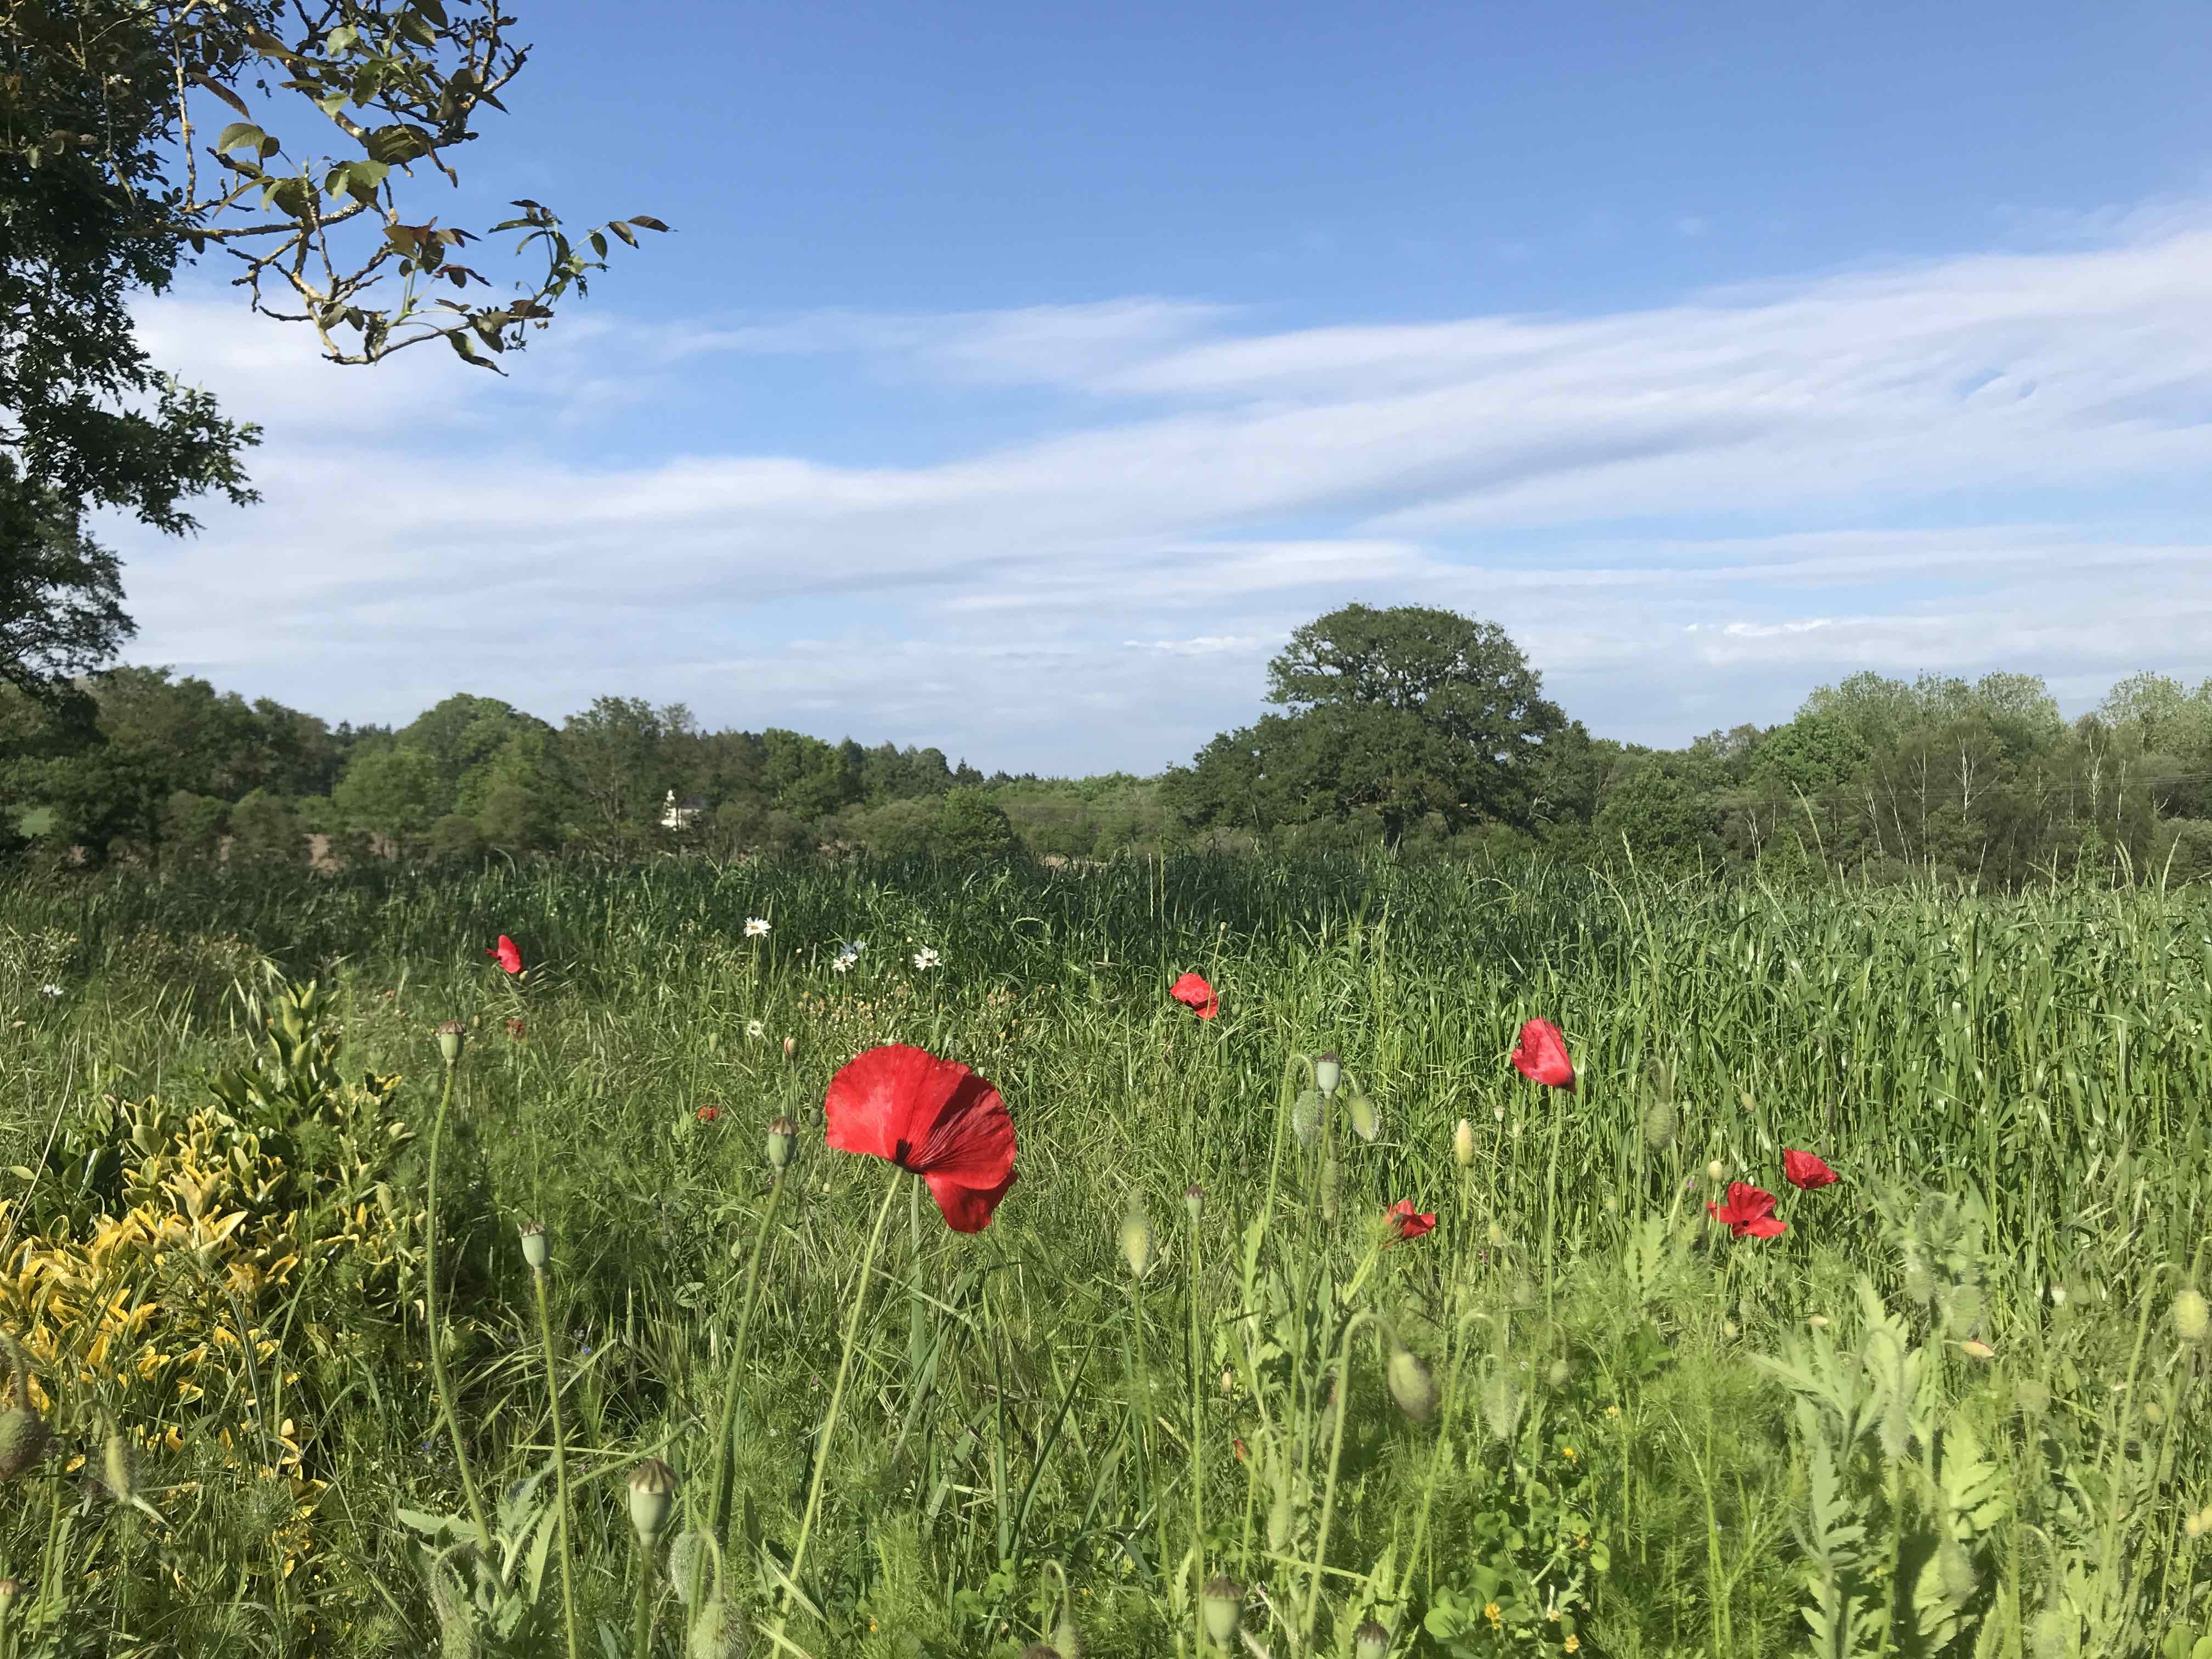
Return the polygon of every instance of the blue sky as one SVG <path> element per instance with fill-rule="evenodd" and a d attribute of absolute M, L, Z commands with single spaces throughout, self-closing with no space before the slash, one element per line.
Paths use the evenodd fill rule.
<path fill-rule="evenodd" d="M 501 382 L 428 352 L 341 371 L 203 279 L 143 312 L 158 356 L 268 428 L 254 470 L 266 501 L 177 545 L 114 526 L 143 634 L 130 654 L 338 717 L 401 720 L 453 690 L 501 696 L 556 720 L 604 690 L 686 702 L 707 722 L 928 744 L 1012 770 L 1157 769 L 1259 712 L 1265 662 L 1292 626 L 1345 601 L 1442 604 L 1504 623 L 1565 706 L 1603 735 L 1674 744 L 1717 724 L 1784 719 L 1813 686 L 1858 670 L 2041 672 L 2073 712 L 2134 669 L 2212 673 L 2212 15 L 2198 5 L 1465 8 L 719 6 L 517 0 L 538 56 L 465 160 L 469 189 L 423 193 L 446 223 L 512 194 L 540 196 L 575 222 L 650 211 L 677 228 L 612 270 Z"/>

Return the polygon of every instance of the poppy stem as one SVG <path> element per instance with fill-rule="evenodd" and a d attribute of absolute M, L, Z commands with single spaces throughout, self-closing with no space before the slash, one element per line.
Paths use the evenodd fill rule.
<path fill-rule="evenodd" d="M 1190 1474 L 1193 1532 L 1192 1541 L 1194 1607 L 1196 1611 L 1196 1640 L 1194 1652 L 1202 1655 L 1205 1650 L 1203 1585 L 1206 1583 L 1202 1467 L 1205 1441 L 1200 1376 L 1205 1360 L 1201 1358 L 1200 1261 L 1200 1215 L 1197 1206 L 1189 1206 L 1190 1252 L 1188 1270 L 1189 1314 L 1188 1379 L 1191 1414 Z"/>
<path fill-rule="evenodd" d="M 722 1524 L 731 1500 L 735 1469 L 734 1435 L 739 1391 L 747 1352 L 747 1340 L 758 1293 L 763 1259 L 773 1228 L 785 1181 L 785 1170 L 775 1171 L 767 1204 L 763 1211 L 747 1268 L 744 1294 L 732 1346 L 722 1405 L 714 1437 L 715 1475 L 709 1496 L 708 1532 L 720 1542 Z"/>
<path fill-rule="evenodd" d="M 437 1280 L 435 1249 L 438 1229 L 437 1178 L 442 1136 L 453 1091 L 455 1064 L 447 1062 L 441 1099 L 434 1121 L 427 1158 L 424 1253 L 424 1311 L 434 1392 L 450 1437 L 457 1468 L 483 1558 L 489 1562 L 492 1554 L 492 1539 L 483 1506 L 468 1460 L 442 1358 L 435 1314 Z"/>
<path fill-rule="evenodd" d="M 557 1525 L 567 1659 L 580 1659 L 574 1608 L 573 1556 L 569 1532 L 571 1504 L 560 1395 L 545 1272 L 542 1267 L 533 1269 L 535 1299 L 544 1352 L 559 1512 Z"/>
<path fill-rule="evenodd" d="M 805 1507 L 782 1591 L 775 1634 L 780 1639 L 793 1596 L 796 1592 L 813 1525 L 818 1511 L 823 1483 L 842 1401 L 852 1367 L 861 1319 L 868 1301 L 874 1264 L 891 1209 L 900 1190 L 899 1179 L 905 1172 L 896 1169 L 878 1211 L 861 1262 L 856 1288 L 843 1339 L 840 1363 L 822 1428 Z"/>
<path fill-rule="evenodd" d="M 1344 1328 L 1338 1365 L 1334 1419 L 1321 1512 L 1305 1604 L 1297 1628 L 1301 1649 L 1310 1649 L 1312 1630 L 1317 1613 L 1327 1549 L 1333 1522 L 1346 1421 L 1350 1413 L 1348 1374 L 1354 1340 L 1362 1323 L 1376 1323 L 1378 1362 L 1382 1360 L 1382 1330 L 1374 1312 L 1364 1309 L 1352 1315 Z"/>

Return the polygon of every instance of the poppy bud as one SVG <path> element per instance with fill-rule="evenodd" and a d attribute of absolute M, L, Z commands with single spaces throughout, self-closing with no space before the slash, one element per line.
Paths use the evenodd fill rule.
<path fill-rule="evenodd" d="M 1376 1621 L 1370 1620 L 1362 1623 L 1353 1632 L 1353 1648 L 1355 1659 L 1386 1659 L 1389 1644 L 1389 1632 Z"/>
<path fill-rule="evenodd" d="M 1723 1333 L 1725 1339 L 1733 1340 L 1739 1335 L 1739 1328 L 1733 1318 L 1723 1322 Z"/>
<path fill-rule="evenodd" d="M 1244 1588 L 1227 1577 L 1218 1577 L 1206 1583 L 1202 1592 L 1202 1606 L 1205 1627 L 1212 1641 L 1222 1649 L 1233 1649 L 1241 1626 Z"/>
<path fill-rule="evenodd" d="M 1292 1502 L 1287 1491 L 1278 1494 L 1271 1506 L 1268 1520 L 1267 1534 L 1270 1551 L 1279 1555 L 1287 1548 L 1291 1540 L 1295 1516 Z"/>
<path fill-rule="evenodd" d="M 550 1252 L 550 1243 L 546 1228 L 541 1221 L 528 1221 L 520 1224 L 519 1231 L 521 1251 L 526 1264 L 534 1273 L 542 1273 L 547 1266 Z"/>
<path fill-rule="evenodd" d="M 791 1162 L 797 1127 L 788 1115 L 780 1115 L 770 1121 L 766 1131 L 765 1151 L 767 1161 L 773 1170 L 781 1175 Z"/>
<path fill-rule="evenodd" d="M 1547 1371 L 1547 1382 L 1553 1389 L 1559 1389 L 1566 1387 L 1571 1377 L 1571 1369 L 1565 1359 L 1562 1358 L 1553 1361 Z"/>
<path fill-rule="evenodd" d="M 1371 1144 L 1378 1138 L 1380 1127 L 1379 1111 L 1363 1090 L 1355 1089 L 1350 1102 L 1349 1116 L 1352 1127 L 1363 1141 Z"/>
<path fill-rule="evenodd" d="M 1194 1225 L 1201 1218 L 1205 1198 L 1205 1188 L 1200 1185 L 1194 1182 L 1186 1188 L 1184 1201 L 1191 1220 Z"/>
<path fill-rule="evenodd" d="M 1061 1659 L 1061 1656 L 1056 1649 L 1043 1644 L 1034 1644 L 1022 1651 L 1021 1659 Z"/>
<path fill-rule="evenodd" d="M 651 1551 L 670 1513 L 677 1482 L 673 1470 L 664 1462 L 654 1457 L 641 1460 L 632 1470 L 628 1480 L 628 1495 L 630 1516 L 641 1547 Z"/>
<path fill-rule="evenodd" d="M 2212 1504 L 2198 1511 L 2195 1518 L 2199 1524 L 2200 1532 L 2212 1531 Z"/>
<path fill-rule="evenodd" d="M 1063 1589 L 1058 1617 L 1054 1630 L 1050 1651 L 1061 1659 L 1081 1659 L 1085 1647 L 1073 1617 L 1072 1607 Z"/>
<path fill-rule="evenodd" d="M 1221 1393 L 1225 1397 L 1233 1397 L 1236 1388 L 1236 1379 L 1233 1366 L 1224 1365 L 1221 1376 Z"/>
<path fill-rule="evenodd" d="M 1706 1167 L 1706 1174 L 1711 1182 L 1717 1183 L 1724 1180 L 1727 1175 L 1727 1166 L 1720 1160 L 1717 1158 L 1709 1162 Z"/>
<path fill-rule="evenodd" d="M 1341 1065 L 1340 1058 L 1334 1051 L 1328 1051 L 1316 1056 L 1311 1067 L 1315 1086 L 1325 1099 L 1333 1097 L 1341 1080 Z"/>
<path fill-rule="evenodd" d="M 795 1055 L 796 1038 L 793 1036 L 786 1036 L 782 1041 L 782 1050 L 784 1057 L 787 1061 Z"/>
<path fill-rule="evenodd" d="M 442 1060 L 449 1066 L 457 1063 L 464 1049 L 467 1029 L 465 1024 L 459 1020 L 448 1020 L 434 1027 L 434 1033 Z"/>
<path fill-rule="evenodd" d="M 15 1405 L 0 1416 L 0 1481 L 14 1480 L 36 1465 L 46 1453 L 51 1439 L 50 1430 L 32 1401 L 28 1365 L 20 1348 L 12 1339 L 2 1338 L 14 1366 Z"/>
<path fill-rule="evenodd" d="M 1970 1339 L 1958 1343 L 1960 1349 L 1970 1357 L 1978 1360 L 1986 1361 L 1996 1358 L 1996 1350 L 1990 1345 L 1977 1339 Z"/>
<path fill-rule="evenodd" d="M 1463 1117 L 1456 1124 L 1453 1139 L 1453 1151 L 1455 1162 L 1460 1168 L 1466 1169 L 1471 1166 L 1475 1158 L 1475 1146 L 1474 1127 L 1470 1121 Z"/>
<path fill-rule="evenodd" d="M 2048 1386 L 2035 1378 L 2023 1378 L 2016 1383 L 2014 1392 L 2014 1405 L 2022 1415 L 2032 1419 L 2041 1418 L 2049 1410 L 2051 1397 Z"/>
<path fill-rule="evenodd" d="M 1491 1248 L 1502 1250 L 1507 1243 L 1507 1235 L 1500 1224 L 1493 1220 L 1487 1225 L 1486 1237 Z"/>
<path fill-rule="evenodd" d="M 1655 1152 L 1667 1151 L 1673 1144 L 1678 1133 L 1679 1117 L 1674 1103 L 1671 1099 L 1660 1099 L 1645 1112 L 1641 1129 L 1647 1147 Z"/>
<path fill-rule="evenodd" d="M 2203 1343 L 2212 1328 L 2212 1310 L 2203 1294 L 2193 1287 L 2187 1287 L 2175 1296 L 2171 1313 L 2177 1332 L 2184 1341 L 2195 1345 Z"/>
<path fill-rule="evenodd" d="M 1148 1218 L 1143 1210 L 1132 1210 L 1122 1224 L 1120 1237 L 1121 1246 L 1133 1277 L 1140 1279 L 1146 1274 L 1152 1259 L 1153 1233 Z"/>
<path fill-rule="evenodd" d="M 1390 1393 L 1401 1409 L 1413 1420 L 1425 1422 L 1433 1414 L 1439 1393 L 1427 1365 L 1409 1351 L 1400 1346 L 1391 1353 L 1385 1374 Z"/>
<path fill-rule="evenodd" d="M 2201 1536 L 2204 1529 L 2203 1523 L 2203 1515 L 2201 1511 L 2192 1513 L 2185 1519 L 2183 1529 L 2185 1535 L 2192 1540 Z"/>
<path fill-rule="evenodd" d="M 708 1551 L 703 1533 L 688 1527 L 672 1541 L 666 1562 L 667 1577 L 680 1605 L 692 1607 L 700 1589 L 702 1573 L 707 1570 Z"/>
<path fill-rule="evenodd" d="M 1294 1133 L 1301 1145 L 1310 1147 L 1315 1144 L 1320 1133 L 1324 1098 L 1316 1090 L 1306 1090 L 1297 1097 L 1293 1105 L 1292 1123 Z"/>
<path fill-rule="evenodd" d="M 1937 1290 L 1933 1274 L 1923 1263 L 1915 1261 L 1908 1263 L 1903 1277 L 1903 1288 L 1910 1298 L 1924 1305 L 1933 1300 Z"/>
<path fill-rule="evenodd" d="M 1829 1328 L 1831 1322 L 1826 1316 L 1818 1314 L 1808 1316 L 1807 1323 L 1813 1328 L 1818 1330 L 1824 1330 Z"/>

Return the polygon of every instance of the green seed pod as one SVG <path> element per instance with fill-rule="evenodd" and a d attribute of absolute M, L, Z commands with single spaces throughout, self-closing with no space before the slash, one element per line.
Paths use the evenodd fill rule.
<path fill-rule="evenodd" d="M 1227 1577 L 1218 1577 L 1206 1583 L 1202 1592 L 1202 1607 L 1205 1627 L 1211 1639 L 1221 1649 L 1234 1649 L 1241 1626 L 1244 1588 Z"/>
<path fill-rule="evenodd" d="M 543 1273 L 547 1265 L 550 1255 L 550 1242 L 546 1228 L 541 1221 L 530 1221 L 520 1224 L 519 1229 L 520 1249 L 526 1264 L 534 1273 Z"/>
<path fill-rule="evenodd" d="M 1294 1134 L 1302 1146 L 1311 1147 L 1318 1139 L 1321 1132 L 1324 1098 L 1318 1091 L 1310 1089 L 1302 1092 L 1294 1103 L 1292 1118 Z"/>
<path fill-rule="evenodd" d="M 1386 1659 L 1389 1644 L 1389 1632 L 1373 1620 L 1368 1620 L 1358 1626 L 1353 1634 L 1354 1659 Z"/>
<path fill-rule="evenodd" d="M 1427 1365 L 1408 1350 L 1400 1346 L 1391 1353 L 1386 1370 L 1386 1377 L 1392 1397 L 1408 1417 L 1418 1422 L 1426 1422 L 1435 1411 L 1439 1392 Z"/>
<path fill-rule="evenodd" d="M 765 1155 L 771 1170 L 779 1174 L 787 1168 L 791 1161 L 796 1136 L 796 1125 L 788 1115 L 780 1115 L 768 1124 L 765 1143 Z"/>
<path fill-rule="evenodd" d="M 1153 1258 L 1154 1236 L 1148 1218 L 1140 1208 L 1131 1212 L 1122 1223 L 1120 1237 L 1121 1247 L 1133 1277 L 1140 1279 L 1146 1275 Z"/>
<path fill-rule="evenodd" d="M 2203 1294 L 2194 1287 L 2184 1288 L 2174 1298 L 2172 1308 L 2172 1316 L 2177 1333 L 2184 1341 L 2194 1345 L 2203 1344 L 2212 1331 L 2212 1309 Z"/>
<path fill-rule="evenodd" d="M 1371 1144 L 1377 1139 L 1380 1130 L 1379 1110 L 1364 1091 L 1355 1088 L 1349 1103 L 1349 1120 L 1354 1133 L 1364 1142 Z"/>
<path fill-rule="evenodd" d="M 1462 1170 L 1471 1167 L 1474 1160 L 1476 1150 L 1474 1128 L 1470 1120 L 1462 1117 L 1455 1127 L 1453 1139 L 1453 1152 L 1455 1163 Z"/>
<path fill-rule="evenodd" d="M 677 1483 L 674 1472 L 665 1462 L 654 1457 L 642 1460 L 632 1469 L 628 1480 L 629 1510 L 641 1548 L 651 1551 L 670 1513 Z"/>
<path fill-rule="evenodd" d="M 1194 1183 L 1186 1188 L 1184 1198 L 1187 1211 L 1193 1224 L 1196 1224 L 1201 1219 L 1205 1200 L 1205 1189 L 1200 1184 Z"/>
<path fill-rule="evenodd" d="M 449 1067 L 458 1062 L 465 1048 L 467 1030 L 465 1024 L 459 1020 L 448 1020 L 434 1027 L 434 1032 L 441 1058 Z"/>
<path fill-rule="evenodd" d="M 51 1432 L 32 1401 L 29 1368 L 21 1348 L 11 1338 L 0 1338 L 13 1364 L 15 1405 L 0 1416 L 0 1481 L 13 1480 L 33 1468 L 43 1458 L 51 1441 Z"/>
<path fill-rule="evenodd" d="M 1326 1051 L 1314 1058 L 1312 1067 L 1314 1085 L 1324 1100 L 1334 1096 L 1341 1080 L 1341 1066 L 1340 1058 L 1334 1051 Z"/>

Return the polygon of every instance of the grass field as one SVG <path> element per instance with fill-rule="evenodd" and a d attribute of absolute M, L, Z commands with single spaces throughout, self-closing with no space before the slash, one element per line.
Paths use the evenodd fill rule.
<path fill-rule="evenodd" d="M 0 1188 L 7 1196 L 0 1319 L 24 1358 L 0 1431 L 0 1659 L 13 1654 L 677 1654 L 1190 1656 L 1215 1649 L 1296 1654 L 2212 1656 L 2212 1460 L 2202 1255 L 2212 1189 L 2212 902 L 2203 890 L 2064 889 L 2011 898 L 1846 889 L 1799 895 L 1601 883 L 1574 872 L 1190 860 L 1056 876 L 766 867 L 103 884 L 0 894 Z M 824 1087 L 847 1060 L 893 1041 L 965 1062 L 1000 1087 L 1018 1135 L 1018 1181 L 983 1232 L 953 1234 L 911 1176 L 823 1144 Z M 1545 1089 L 1507 1063 L 1528 1018 L 1563 1027 L 1579 1086 Z M 1737 1237 L 1706 1213 L 1739 1181 L 1777 1194 L 1779 1237 Z M 1785 1148 L 1821 1154 L 1841 1179 L 1803 1192 L 1783 1179 Z M 1192 969 L 1220 995 L 1210 1021 L 1167 994 Z M 772 1176 L 765 1127 L 794 1121 L 789 1168 Z M 1399 1240 L 1382 1218 L 1401 1200 L 1436 1226 Z M 1340 1052 L 1344 1080 L 1321 1102 L 1310 1059 Z M 432 1028 L 469 1026 L 449 1079 Z M 528 966 L 510 978 L 485 951 L 506 933 Z M 517 1230 L 545 1226 L 542 1277 Z"/>

